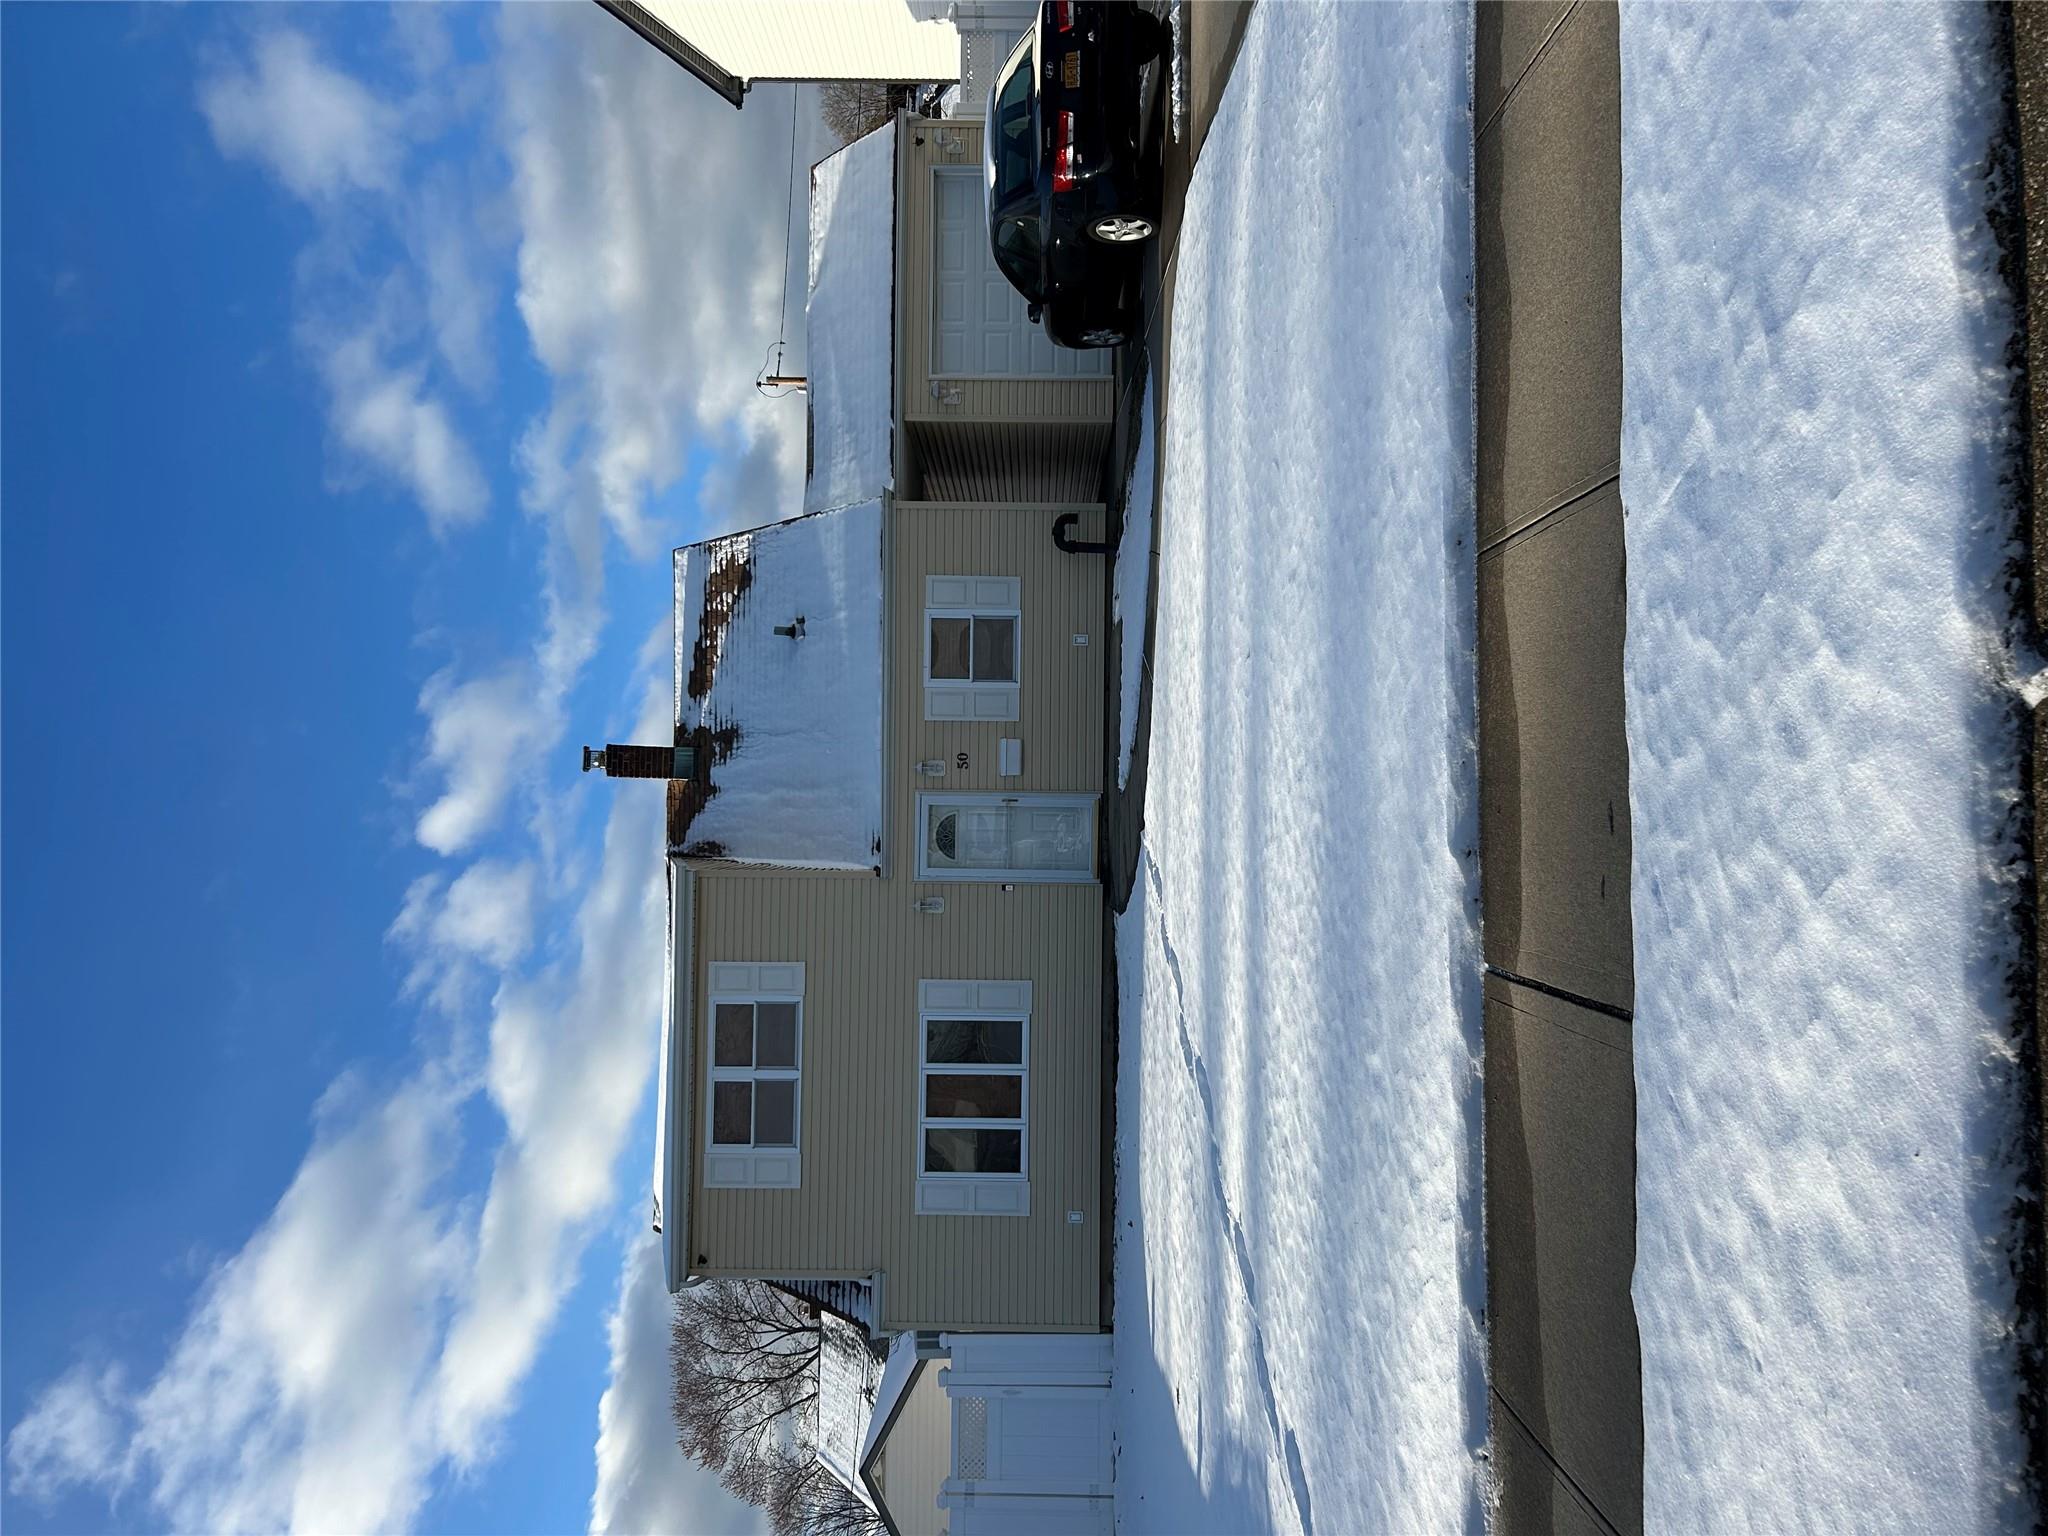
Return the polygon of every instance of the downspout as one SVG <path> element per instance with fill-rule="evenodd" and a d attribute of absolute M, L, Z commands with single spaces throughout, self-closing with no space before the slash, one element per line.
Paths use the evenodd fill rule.
<path fill-rule="evenodd" d="M 1110 547 L 1106 542 L 1079 540 L 1071 537 L 1069 531 L 1079 520 L 1081 514 L 1077 512 L 1065 512 L 1057 517 L 1053 526 L 1053 541 L 1061 551 L 1071 554 L 1110 554 Z"/>

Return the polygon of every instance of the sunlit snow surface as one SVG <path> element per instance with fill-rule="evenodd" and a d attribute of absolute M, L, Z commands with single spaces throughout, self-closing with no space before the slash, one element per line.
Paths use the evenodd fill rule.
<path fill-rule="evenodd" d="M 1461 6 L 1258 6 L 1193 180 L 1180 241 L 1168 415 L 1160 450 L 1163 502 L 1145 856 L 1118 938 L 1121 999 L 1116 1277 L 1117 1510 L 1124 1531 L 1456 1531 L 1481 1524 L 1485 1414 L 1479 1317 L 1478 1018 L 1473 748 L 1467 11 Z"/>
<path fill-rule="evenodd" d="M 2002 816 L 2018 781 L 2010 725 L 1991 677 L 2004 604 L 1998 581 L 2009 512 L 1999 486 L 2010 323 L 1986 223 L 1983 169 L 1999 99 L 1986 10 L 1626 6 L 1622 22 L 1627 704 L 1633 822 L 1639 1173 L 1636 1293 L 1643 1357 L 1648 1528 L 1970 1530 L 2028 1525 L 2009 1488 L 2020 1462 L 2003 1235 L 2014 1186 L 2002 1147 L 2010 1130 Z"/>

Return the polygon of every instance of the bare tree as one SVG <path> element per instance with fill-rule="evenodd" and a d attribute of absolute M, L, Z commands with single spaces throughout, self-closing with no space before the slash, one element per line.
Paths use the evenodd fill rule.
<path fill-rule="evenodd" d="M 843 143 L 849 143 L 887 122 L 907 96 L 906 88 L 870 81 L 827 81 L 820 86 L 821 116 L 827 128 Z"/>
<path fill-rule="evenodd" d="M 820 1352 L 829 1345 L 816 1306 L 760 1281 L 710 1280 L 676 1297 L 671 1342 L 673 1415 L 682 1452 L 719 1475 L 731 1493 L 764 1509 L 777 1536 L 855 1536 L 884 1528 L 869 1507 L 821 1466 L 816 1457 Z"/>

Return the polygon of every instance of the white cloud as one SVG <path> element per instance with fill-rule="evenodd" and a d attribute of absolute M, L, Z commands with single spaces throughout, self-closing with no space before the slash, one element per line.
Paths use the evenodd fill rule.
<path fill-rule="evenodd" d="M 437 351 L 453 375 L 471 392 L 481 392 L 491 384 L 496 370 L 490 329 L 497 297 L 486 275 L 479 240 L 452 178 L 443 178 L 421 201 L 413 232 L 414 256 L 426 279 L 428 317 Z"/>
<path fill-rule="evenodd" d="M 428 720 L 426 758 L 444 777 L 445 787 L 416 823 L 416 837 L 423 846 L 443 854 L 456 854 L 468 847 L 490 826 L 516 782 L 538 775 L 537 755 L 560 734 L 555 710 L 527 667 L 515 665 L 458 683 L 451 668 L 431 676 L 420 694 L 419 707 Z"/>
<path fill-rule="evenodd" d="M 623 787 L 607 823 L 602 864 L 577 917 L 578 958 L 573 974 L 550 971 L 500 987 L 492 1022 L 486 1081 L 507 1128 L 480 1223 L 477 1275 L 442 1354 L 439 1397 L 442 1435 L 460 1461 L 471 1462 L 487 1452 L 489 1428 L 528 1367 L 572 1277 L 589 1224 L 612 1199 L 611 1173 L 651 1071 L 660 1013 L 665 890 L 660 858 L 662 798 Z M 668 690 L 650 679 L 638 728 L 668 716 Z"/>
<path fill-rule="evenodd" d="M 693 1536 L 735 1536 L 767 1530 L 763 1512 L 730 1496 L 712 1473 L 687 1460 L 679 1448 L 670 1410 L 669 1340 L 672 1309 L 657 1239 L 642 1237 L 627 1244 L 616 1307 L 608 1321 L 612 1377 L 599 1406 L 595 1481 L 589 1526 L 592 1536 L 654 1536 L 658 1533 L 689 1533 Z"/>
<path fill-rule="evenodd" d="M 387 936 L 409 948 L 416 958 L 407 983 L 408 995 L 425 994 L 451 1016 L 460 1010 L 481 967 L 506 973 L 523 957 L 531 941 L 538 874 L 532 861 L 479 860 L 451 881 L 436 871 L 415 879 Z"/>
<path fill-rule="evenodd" d="M 317 358 L 330 392 L 330 423 L 340 441 L 352 452 L 409 489 L 426 512 L 430 529 L 438 536 L 480 519 L 489 507 L 489 488 L 467 443 L 455 427 L 445 405 L 428 391 L 424 367 L 393 368 L 386 362 L 374 333 L 366 331 L 344 338 Z"/>
<path fill-rule="evenodd" d="M 45 1388 L 7 1438 L 5 1459 L 11 1491 L 46 1504 L 72 1486 L 102 1482 L 118 1493 L 129 1479 L 127 1394 L 124 1375 L 117 1365 L 96 1366 L 81 1361 Z"/>
<path fill-rule="evenodd" d="M 795 508 L 803 458 L 801 403 L 765 400 L 752 386 L 766 346 L 777 336 L 784 277 L 785 188 L 790 174 L 788 123 L 773 92 L 762 90 L 738 113 L 597 8 L 508 7 L 501 15 L 506 143 L 520 219 L 518 303 L 537 354 L 556 380 L 550 414 L 523 445 L 531 506 L 549 520 L 558 540 L 554 606 L 568 662 L 582 653 L 574 634 L 598 599 L 602 528 L 609 527 L 637 557 L 656 552 L 646 501 L 678 480 L 690 444 L 708 442 L 749 462 L 751 472 L 725 482 L 733 499 L 701 507 L 716 525 L 771 519 Z M 801 329 L 803 242 L 801 217 L 790 253 L 794 316 Z M 798 156 L 807 154 L 813 114 L 806 112 Z"/>
<path fill-rule="evenodd" d="M 301 199 L 312 202 L 347 192 L 388 188 L 396 178 L 405 151 L 397 111 L 349 76 L 323 62 L 303 33 L 281 28 L 257 37 L 249 63 L 215 68 L 200 84 L 200 105 L 223 155 L 259 162 Z"/>
<path fill-rule="evenodd" d="M 44 1390 L 8 1438 L 10 1487 L 40 1498 L 64 1483 L 95 1483 L 116 1491 L 139 1479 L 170 1527 L 187 1530 L 381 1530 L 405 1525 L 422 1499 L 433 1447 L 417 1432 L 422 1368 L 470 1249 L 458 1212 L 434 1198 L 450 1153 L 451 1087 L 429 1071 L 378 1101 L 346 1079 L 323 1100 L 314 1145 L 273 1213 L 240 1252 L 212 1273 L 163 1370 L 140 1392 L 126 1393 L 117 1378 L 83 1379 L 76 1369 Z M 67 1424 L 61 1461 L 52 1458 L 43 1425 Z"/>
<path fill-rule="evenodd" d="M 298 330 L 328 390 L 330 431 L 351 462 L 366 464 L 417 498 L 436 537 L 481 519 L 490 505 L 487 481 L 447 406 L 432 386 L 424 357 L 403 358 L 416 339 L 418 322 L 400 324 L 392 297 L 413 286 L 398 273 L 379 280 L 359 270 L 365 233 L 386 221 L 419 256 L 426 287 L 426 318 L 438 354 L 461 383 L 478 390 L 491 376 L 487 328 L 492 302 L 446 178 L 432 197 L 407 196 L 399 181 L 409 151 L 408 124 L 437 114 L 399 106 L 324 60 L 304 33 L 279 27 L 256 36 L 246 60 L 221 61 L 199 82 L 199 105 L 223 156 L 259 163 L 313 210 L 322 230 L 301 261 Z M 407 22 L 400 27 L 400 41 L 416 52 L 442 33 L 425 22 Z"/>
<path fill-rule="evenodd" d="M 439 1468 L 477 1466 L 495 1450 L 495 1437 L 558 1312 L 597 1217 L 616 1200 L 611 1177 L 652 1064 L 658 1021 L 662 892 L 657 798 L 618 796 L 606 831 L 604 862 L 574 913 L 577 946 L 561 967 L 506 989 L 493 1020 L 484 1084 L 507 1126 L 482 1203 L 449 1186 L 463 1104 L 479 1086 L 434 1062 L 383 1097 L 346 1078 L 323 1100 L 313 1147 L 273 1212 L 243 1248 L 211 1274 L 160 1372 L 132 1393 L 116 1374 L 76 1368 L 39 1391 L 7 1439 L 10 1488 L 40 1500 L 82 1483 L 112 1494 L 137 1485 L 169 1529 L 403 1530 L 415 1519 Z M 492 875 L 452 929 L 481 952 L 511 940 L 492 917 L 509 876 Z"/>
<path fill-rule="evenodd" d="M 205 1282 L 155 1374 L 82 1364 L 41 1388 L 6 1440 L 9 1487 L 41 1500 L 83 1483 L 112 1496 L 132 1489 L 167 1528 L 399 1529 L 415 1521 L 439 1478 L 485 1463 L 562 1305 L 593 1231 L 618 1202 L 612 1179 L 651 1071 L 658 1028 L 662 929 L 661 796 L 620 787 L 592 876 L 571 890 L 584 856 L 558 861 L 549 839 L 576 819 L 539 759 L 560 738 L 566 701 L 604 632 L 603 567 L 612 538 L 634 559 L 658 556 L 663 536 L 647 506 L 678 483 L 694 445 L 711 456 L 714 525 L 794 508 L 802 458 L 802 406 L 761 400 L 750 382 L 776 326 L 782 243 L 788 129 L 763 108 L 736 114 L 596 8 L 510 7 L 499 25 L 504 144 L 518 226 L 518 299 L 552 396 L 521 442 L 522 502 L 545 529 L 544 618 L 526 661 L 434 675 L 419 694 L 432 796 L 414 828 L 422 846 L 450 857 L 475 849 L 517 794 L 527 801 L 530 848 L 415 882 L 391 929 L 435 1002 L 456 972 L 497 976 L 483 1070 L 468 1074 L 470 1044 L 452 1045 L 384 1092 L 346 1078 L 321 1102 L 312 1146 L 268 1219 Z M 327 63 L 300 32 L 276 28 L 200 82 L 199 105 L 224 156 L 257 162 L 313 211 L 318 231 L 299 264 L 297 336 L 328 392 L 329 427 L 341 452 L 410 489 L 438 533 L 483 515 L 488 484 L 440 389 L 490 384 L 489 289 L 475 275 L 492 242 L 472 234 L 467 190 L 452 205 L 401 183 L 470 100 L 395 104 Z M 627 1287 L 613 1333 L 614 1380 L 601 1415 L 597 1520 L 721 1528 L 722 1493 L 691 1503 L 663 1463 L 666 1351 L 628 1359 L 658 1298 Z M 662 737 L 670 714 L 664 647 L 653 647 L 636 731 Z M 413 64 L 443 56 L 445 35 L 401 23 L 396 46 Z M 496 1147 L 463 1146 L 481 1092 L 503 1123 Z M 365 271 L 387 232 L 410 265 Z M 480 1150 L 492 1169 L 481 1194 L 456 1179 Z M 568 939 L 533 959 L 532 932 L 543 921 Z"/>

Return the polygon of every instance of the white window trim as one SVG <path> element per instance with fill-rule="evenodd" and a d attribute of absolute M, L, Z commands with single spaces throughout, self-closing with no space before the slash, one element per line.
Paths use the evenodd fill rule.
<path fill-rule="evenodd" d="M 919 981 L 912 1158 L 916 1189 L 915 1210 L 918 1215 L 1020 1216 L 1030 1215 L 1031 1122 L 1032 984 L 1028 981 L 990 982 L 928 979 Z M 924 1112 L 926 1078 L 934 1074 L 955 1075 L 970 1071 L 1021 1077 L 1020 1172 L 1013 1174 L 927 1172 L 924 1167 L 925 1133 L 929 1125 L 957 1128 L 1009 1128 L 1014 1122 L 952 1119 L 928 1120 Z M 936 1069 L 926 1061 L 929 1022 L 935 1019 L 1018 1021 L 1022 1031 L 1020 1066 L 976 1068 L 969 1064 L 949 1064 Z"/>
<path fill-rule="evenodd" d="M 1015 722 L 1019 717 L 1025 644 L 1020 577 L 935 574 L 926 577 L 921 640 L 921 667 L 926 721 L 968 722 Z M 1006 681 L 936 678 L 932 674 L 932 622 L 942 618 L 963 618 L 969 621 L 972 656 L 972 621 L 976 618 L 1009 618 L 1013 623 L 1012 678 Z M 964 701 L 978 697 L 1000 703 L 1000 712 L 984 712 L 975 704 L 964 703 L 959 711 L 936 710 L 937 697 L 958 694 Z M 959 595 L 972 596 L 971 602 L 947 601 L 954 588 L 971 589 Z M 1001 586 L 1004 595 L 972 593 L 971 588 Z"/>
<path fill-rule="evenodd" d="M 797 962 L 712 962 L 707 965 L 707 983 L 704 1003 L 705 1077 L 703 1094 L 705 1181 L 706 1188 L 800 1188 L 804 1098 L 802 1082 L 805 1038 L 804 966 Z M 741 1146 L 714 1142 L 714 1094 L 719 1082 L 786 1080 L 795 1083 L 793 1146 L 784 1147 Z M 716 1066 L 716 1011 L 719 1004 L 785 1002 L 796 1005 L 795 1069 Z"/>
<path fill-rule="evenodd" d="M 998 792 L 962 793 L 928 792 L 917 795 L 915 837 L 915 877 L 918 881 L 1077 884 L 1095 884 L 1099 832 L 1096 795 L 1014 793 Z M 930 862 L 929 835 L 929 807 L 935 803 L 957 805 L 1010 803 L 1053 806 L 1070 806 L 1085 809 L 1090 842 L 1085 870 L 935 868 Z"/>

